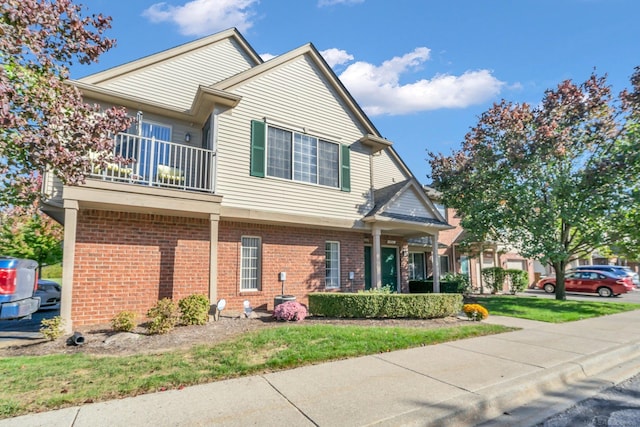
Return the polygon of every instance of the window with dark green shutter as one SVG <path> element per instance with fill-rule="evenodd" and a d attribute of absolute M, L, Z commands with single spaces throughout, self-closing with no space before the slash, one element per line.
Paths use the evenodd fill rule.
<path fill-rule="evenodd" d="M 252 121 L 251 126 L 251 149 L 250 172 L 251 176 L 261 177 L 265 177 L 265 169 L 266 127 L 266 123 L 259 121 Z"/>
<path fill-rule="evenodd" d="M 252 143 L 251 174 L 255 176 L 266 176 L 308 183 L 350 191 L 349 147 L 308 134 L 280 128 L 257 121 L 252 121 Z M 263 167 L 258 171 L 257 166 Z"/>

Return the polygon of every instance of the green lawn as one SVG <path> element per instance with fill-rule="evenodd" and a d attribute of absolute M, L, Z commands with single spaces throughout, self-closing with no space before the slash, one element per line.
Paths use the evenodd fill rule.
<path fill-rule="evenodd" d="M 478 298 L 478 303 L 485 307 L 491 315 L 507 316 L 554 323 L 567 322 L 640 309 L 640 304 L 579 301 L 562 301 L 553 299 L 518 296 L 488 296 Z"/>
<path fill-rule="evenodd" d="M 142 355 L 122 357 L 96 356 L 82 354 L 0 358 L 0 376 L 4 385 L 0 389 L 0 419 L 29 413 L 140 394 L 259 373 L 292 368 L 304 365 L 439 343 L 473 337 L 501 333 L 513 329 L 475 322 L 467 325 L 435 329 L 292 324 L 252 332 L 230 341 L 210 346 L 198 346 L 188 350 L 152 355 Z"/>

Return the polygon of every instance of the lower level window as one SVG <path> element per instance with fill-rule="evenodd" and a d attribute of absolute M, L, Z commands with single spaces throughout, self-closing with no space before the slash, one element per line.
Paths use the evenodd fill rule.
<path fill-rule="evenodd" d="M 447 255 L 441 255 L 440 258 L 440 274 L 442 275 L 449 272 L 449 256 Z"/>
<path fill-rule="evenodd" d="M 260 251 L 261 241 L 259 237 L 241 237 L 241 248 L 240 289 L 243 291 L 256 291 L 260 289 Z"/>
<path fill-rule="evenodd" d="M 419 253 L 413 252 L 409 254 L 409 280 L 425 280 L 425 272 L 424 253 Z"/>
<path fill-rule="evenodd" d="M 325 265 L 326 270 L 325 277 L 325 284 L 326 288 L 340 288 L 340 251 L 339 242 L 326 242 L 325 247 L 325 254 L 326 258 Z"/>

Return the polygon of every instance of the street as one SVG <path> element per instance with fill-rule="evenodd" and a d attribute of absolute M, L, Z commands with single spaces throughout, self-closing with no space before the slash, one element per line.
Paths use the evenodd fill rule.
<path fill-rule="evenodd" d="M 615 386 L 605 390 L 593 397 L 583 401 L 568 409 L 537 425 L 536 427 L 594 426 L 627 427 L 634 427 L 640 425 L 640 374 Z"/>
<path fill-rule="evenodd" d="M 40 323 L 43 319 L 51 318 L 60 314 L 59 308 L 53 309 L 43 309 L 33 314 L 31 319 L 4 320 L 0 322 L 0 347 L 14 343 L 26 344 L 30 341 L 42 340 L 42 335 L 39 331 L 41 326 Z"/>

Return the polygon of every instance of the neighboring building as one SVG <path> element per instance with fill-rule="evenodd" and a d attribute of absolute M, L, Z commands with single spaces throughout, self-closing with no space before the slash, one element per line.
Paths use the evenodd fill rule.
<path fill-rule="evenodd" d="M 424 186 L 425 192 L 441 214 L 453 228 L 439 232 L 438 248 L 440 271 L 441 275 L 449 272 L 469 275 L 471 286 L 475 292 L 487 292 L 482 281 L 481 269 L 498 266 L 507 269 L 515 269 L 527 271 L 529 278 L 529 284 L 533 283 L 537 277 L 534 267 L 534 261 L 523 257 L 512 249 L 504 245 L 491 242 L 479 242 L 468 245 L 460 246 L 467 236 L 460 224 L 461 220 L 453 208 L 447 208 L 439 202 L 439 193 L 432 188 Z M 420 260 L 432 260 L 430 240 L 424 241 L 424 247 L 420 247 L 415 240 L 411 240 L 410 251 L 411 259 L 418 261 L 410 271 L 424 272 L 425 277 L 431 276 L 434 270 L 431 263 L 425 261 L 424 268 L 420 266 Z M 509 292 L 506 282 L 504 288 L 497 291 Z"/>
<path fill-rule="evenodd" d="M 135 127 L 116 136 L 115 154 L 134 160 L 130 163 L 95 164 L 83 186 L 64 186 L 50 174 L 45 175 L 43 210 L 65 226 L 61 314 L 68 329 L 75 325 L 103 323 L 125 309 L 143 314 L 162 297 L 177 299 L 196 293 L 207 295 L 213 304 L 224 297 L 230 310 L 240 310 L 247 299 L 253 308 L 272 309 L 275 295 L 292 294 L 305 304 L 310 291 L 348 291 L 385 285 L 407 293 L 410 255 L 408 238 L 430 237 L 437 242 L 439 232 L 450 228 L 389 142 L 382 137 L 315 48 L 310 43 L 264 62 L 235 28 L 71 82 L 89 102 L 124 106 L 138 119 Z"/>

